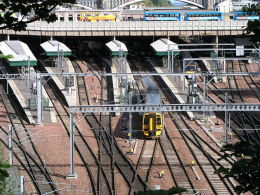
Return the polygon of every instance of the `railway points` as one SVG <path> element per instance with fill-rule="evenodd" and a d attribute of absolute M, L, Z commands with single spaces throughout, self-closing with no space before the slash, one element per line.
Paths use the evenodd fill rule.
<path fill-rule="evenodd" d="M 13 58 L 7 60 L 7 67 L 4 67 L 2 63 L 1 66 L 2 74 L 7 74 L 11 70 L 17 68 L 16 72 L 20 71 L 20 73 L 26 76 L 18 80 L 6 80 L 6 87 L 10 89 L 10 93 L 14 94 L 17 98 L 17 99 L 24 111 L 27 118 L 31 124 L 36 124 L 40 122 L 34 120 L 38 116 L 37 107 L 37 82 L 36 73 L 33 67 L 37 65 L 37 61 L 35 57 L 26 44 L 20 41 L 4 41 L 0 43 L 0 49 L 3 54 L 8 55 L 12 54 Z M 42 91 L 42 99 L 43 103 L 44 115 L 45 122 L 56 122 L 55 114 L 52 110 L 53 106 L 48 97 L 44 88 Z"/>
<path fill-rule="evenodd" d="M 211 36 L 211 40 L 218 42 L 214 34 L 218 34 L 219 38 L 226 34 L 240 34 L 246 25 L 246 21 L 236 21 L 224 16 L 221 21 L 182 21 L 152 21 L 148 23 L 144 21 L 118 21 L 118 17 L 111 19 L 115 22 L 76 22 L 78 14 L 68 11 L 68 21 L 51 24 L 41 22 L 29 25 L 27 32 L 16 32 L 15 36 L 28 34 L 40 36 L 40 43 L 47 35 L 51 40 L 41 44 L 45 55 L 38 55 L 39 44 L 30 43 L 37 53 L 37 58 L 41 63 L 36 72 L 31 72 L 30 76 L 37 82 L 33 89 L 34 96 L 37 101 L 48 95 L 51 109 L 58 119 L 52 125 L 51 120 L 46 120 L 46 110 L 40 110 L 44 102 L 37 103 L 38 116 L 31 117 L 35 120 L 42 121 L 41 132 L 51 137 L 47 143 L 37 144 L 35 153 L 40 153 L 40 158 L 32 165 L 37 166 L 41 157 L 46 161 L 42 167 L 47 167 L 55 184 L 62 182 L 69 184 L 64 191 L 53 185 L 46 185 L 34 183 L 34 187 L 28 188 L 28 181 L 25 186 L 31 193 L 35 187 L 46 193 L 56 189 L 58 194 L 82 193 L 87 194 L 132 194 L 144 189 L 155 189 L 156 185 L 163 189 L 178 186 L 188 188 L 187 194 L 201 193 L 210 194 L 234 194 L 233 189 L 237 182 L 223 178 L 214 172 L 219 166 L 230 167 L 233 159 L 218 161 L 220 148 L 224 145 L 223 137 L 233 132 L 232 139 L 225 140 L 233 143 L 240 138 L 256 144 L 259 139 L 254 125 L 258 125 L 257 115 L 260 109 L 258 83 L 259 74 L 256 63 L 259 56 L 230 57 L 239 49 L 232 43 L 175 44 L 172 35 L 186 34 Z M 146 105 L 141 101 L 136 105 L 132 100 L 132 89 L 146 91 L 137 86 L 142 77 L 151 77 L 158 87 L 164 103 L 160 104 Z M 144 139 L 141 125 L 138 131 L 134 126 L 143 115 L 150 112 L 159 112 L 163 118 L 162 134 L 156 139 Z M 26 72 L 12 72 L 0 75 L 0 80 L 21 84 L 28 79 Z M 211 67 L 203 71 L 200 61 L 217 61 L 223 62 L 218 71 Z M 96 51 L 90 47 L 90 38 L 97 41 L 96 36 L 108 36 L 99 40 L 102 49 Z M 33 152 L 32 147 L 28 144 L 16 157 L 22 161 L 26 160 L 19 155 L 25 151 L 24 157 Z M 205 57 L 203 52 L 229 53 L 225 56 Z M 217 114 L 208 121 L 202 118 L 202 114 L 210 111 Z M 159 36 L 164 37 L 155 42 L 154 51 L 146 49 Z M 194 52 L 199 55 L 195 58 L 184 56 L 184 52 Z M 120 117 L 126 120 L 128 128 L 123 130 L 120 122 Z M 143 68 L 141 72 L 134 71 L 132 65 L 138 64 Z M 131 16 L 123 9 L 121 17 L 130 20 Z M 245 52 L 259 52 L 259 48 L 244 48 Z M 227 115 L 223 118 L 224 112 L 230 113 L 230 127 L 227 127 Z M 6 142 L 7 134 L 2 130 L 0 141 Z M 163 62 L 159 65 L 152 59 L 163 56 Z M 50 178 L 42 173 L 36 175 L 37 179 L 44 177 L 47 182 Z M 4 107 L 0 106 L 0 119 L 4 120 Z M 84 21 L 88 15 L 87 11 L 78 18 Z M 229 93 L 228 102 L 223 99 L 223 92 Z M 127 113 L 128 117 L 118 115 L 114 117 L 113 113 Z M 87 19 L 100 20 L 105 18 L 92 16 Z M 166 97 L 164 90 L 171 91 L 172 96 Z M 139 119 L 134 117 L 132 126 L 131 118 L 138 111 Z M 1 31 L 13 38 L 11 31 Z M 134 36 L 143 35 L 142 39 L 137 37 L 129 39 L 130 34 Z M 29 165 L 26 170 L 21 173 L 31 173 Z M 236 126 L 232 121 L 236 119 L 241 125 Z M 106 44 L 110 50 L 109 54 L 104 50 Z M 72 57 L 71 46 L 77 55 Z M 228 78 L 215 82 L 214 78 Z M 150 71 L 151 63 L 156 71 Z M 137 12 L 133 19 L 139 20 Z M 40 168 L 34 168 L 35 172 L 40 172 Z M 121 96 L 125 96 L 124 101 L 120 101 Z M 161 88 L 162 81 L 167 84 Z M 55 36 L 59 41 L 52 41 Z M 155 36 L 147 39 L 145 36 Z M 139 43 L 143 48 L 137 48 Z M 64 32 L 68 36 L 63 38 Z M 254 61 L 250 65 L 247 61 Z M 239 92 L 243 97 L 239 99 Z M 131 139 L 128 143 L 124 142 Z"/>

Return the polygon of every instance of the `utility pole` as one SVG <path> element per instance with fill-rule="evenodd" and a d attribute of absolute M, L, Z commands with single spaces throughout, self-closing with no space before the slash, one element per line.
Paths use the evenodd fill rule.
<path fill-rule="evenodd" d="M 8 142 L 9 156 L 9 163 L 12 167 L 13 163 L 13 154 L 12 139 L 12 135 L 13 127 L 10 123 L 9 125 L 8 128 L 9 126 L 8 135 Z"/>
<path fill-rule="evenodd" d="M 77 178 L 77 175 L 75 171 L 74 164 L 74 124 L 73 120 L 74 114 L 70 112 L 70 171 L 66 178 L 67 179 L 73 178 Z"/>
<path fill-rule="evenodd" d="M 129 112 L 129 133 L 130 137 L 129 135 L 129 141 L 132 141 L 132 112 Z M 132 90 L 129 89 L 128 93 L 129 105 L 133 104 L 132 103 Z"/>
<path fill-rule="evenodd" d="M 228 134 L 229 133 L 228 130 L 229 132 L 228 127 L 229 129 L 228 120 L 229 117 L 228 116 L 228 112 L 226 109 L 225 112 L 225 141 L 223 142 L 228 143 Z M 229 103 L 228 102 L 228 95 L 229 94 L 225 93 L 225 104 Z"/>
<path fill-rule="evenodd" d="M 43 106 L 42 101 L 42 84 L 41 77 L 40 73 L 38 73 L 36 74 L 37 90 L 37 121 L 38 119 L 37 123 L 38 125 L 42 124 L 42 110 Z"/>

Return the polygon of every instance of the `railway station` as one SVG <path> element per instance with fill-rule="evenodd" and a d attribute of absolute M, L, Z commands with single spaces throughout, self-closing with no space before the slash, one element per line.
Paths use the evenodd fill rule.
<path fill-rule="evenodd" d="M 217 0 L 212 1 L 188 0 L 182 7 L 150 7 L 143 1 L 100 1 L 78 0 L 75 5 L 67 4 L 55 8 L 52 13 L 57 16 L 57 21 L 48 24 L 45 20 L 29 22 L 25 30 L 16 31 L 14 26 L 1 28 L 0 57 L 0 142 L 0 163 L 8 163 L 11 168 L 4 169 L 9 173 L 6 188 L 12 194 L 44 194 L 67 195 L 73 194 L 96 195 L 130 195 L 175 190 L 180 190 L 179 194 L 191 195 L 200 194 L 240 194 L 235 190 L 244 183 L 236 176 L 228 177 L 220 170 L 232 168 L 240 160 L 249 162 L 259 150 L 260 140 L 259 132 L 260 124 L 260 47 L 253 34 L 244 34 L 249 21 L 259 20 L 257 13 L 243 12 L 237 2 Z M 222 151 L 229 144 L 233 145 L 245 142 L 250 151 L 246 153 L 242 150 L 234 157 L 232 151 Z M 30 13 L 24 17 L 24 21 L 34 20 Z M 249 4 L 257 5 L 256 1 L 248 1 Z M 243 194 L 255 194 L 249 190 Z"/>

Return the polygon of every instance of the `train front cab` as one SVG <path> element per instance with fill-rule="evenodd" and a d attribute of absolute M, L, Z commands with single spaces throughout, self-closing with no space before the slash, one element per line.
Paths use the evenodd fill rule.
<path fill-rule="evenodd" d="M 145 113 L 143 116 L 143 122 L 142 124 L 143 132 L 146 138 L 154 138 L 159 137 L 162 133 L 162 114 L 158 113 Z"/>

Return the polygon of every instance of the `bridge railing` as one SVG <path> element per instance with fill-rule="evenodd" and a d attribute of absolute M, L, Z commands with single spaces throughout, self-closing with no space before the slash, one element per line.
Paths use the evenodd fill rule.
<path fill-rule="evenodd" d="M 34 31 L 94 31 L 197 31 L 226 30 L 239 31 L 244 30 L 247 25 L 247 21 L 236 21 L 230 20 L 228 21 L 169 21 L 130 21 L 108 22 L 59 22 L 49 23 L 40 21 L 32 23 L 27 26 L 27 30 Z"/>

